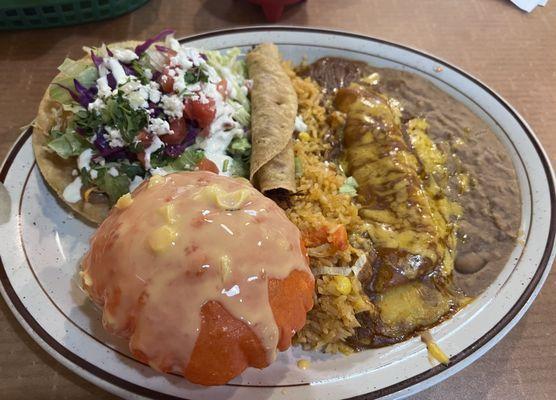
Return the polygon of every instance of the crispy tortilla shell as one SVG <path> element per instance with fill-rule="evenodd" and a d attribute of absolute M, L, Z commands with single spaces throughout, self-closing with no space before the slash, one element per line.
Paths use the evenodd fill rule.
<path fill-rule="evenodd" d="M 50 84 L 40 103 L 37 116 L 33 124 L 32 144 L 36 160 L 40 171 L 46 182 L 57 195 L 62 202 L 71 209 L 89 222 L 96 224 L 102 222 L 107 215 L 109 210 L 109 205 L 101 203 L 92 203 L 81 201 L 74 203 L 70 203 L 64 200 L 63 195 L 64 188 L 76 178 L 71 173 L 76 167 L 76 158 L 74 157 L 64 160 L 55 153 L 49 150 L 46 145 L 50 138 L 49 135 L 50 130 L 56 125 L 57 121 L 56 115 L 59 114 L 63 125 L 73 114 L 69 112 L 63 112 L 61 104 L 55 101 L 50 98 Z M 109 44 L 108 48 L 128 48 L 132 49 L 142 42 L 135 41 L 127 41 L 117 43 Z M 82 58 L 93 65 L 88 54 Z M 60 73 L 53 79 L 55 80 L 63 75 Z"/>
<path fill-rule="evenodd" d="M 295 168 L 292 138 L 298 106 L 296 93 L 289 78 L 280 63 L 281 59 L 278 49 L 274 44 L 266 43 L 257 46 L 246 57 L 249 75 L 253 82 L 251 93 L 252 114 L 251 119 L 252 151 L 250 173 L 250 179 L 264 194 L 273 191 L 280 191 L 295 192 Z"/>

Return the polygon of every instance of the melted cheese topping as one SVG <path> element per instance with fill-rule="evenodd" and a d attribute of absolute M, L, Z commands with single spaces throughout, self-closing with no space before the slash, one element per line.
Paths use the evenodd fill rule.
<path fill-rule="evenodd" d="M 163 177 L 150 178 L 157 184 L 143 184 L 132 194 L 133 200 L 126 208 L 114 208 L 91 240 L 91 249 L 83 261 L 83 283 L 95 302 L 104 306 L 103 323 L 110 332 L 130 338 L 130 347 L 135 354 L 142 354 L 152 367 L 159 370 L 183 371 L 187 366 L 199 332 L 201 307 L 210 300 L 218 301 L 231 315 L 247 324 L 259 338 L 266 351 L 270 363 L 275 357 L 279 334 L 268 299 L 268 282 L 271 278 L 284 279 L 296 268 L 310 273 L 301 245 L 300 233 L 275 203 L 258 192 L 245 180 L 225 177 L 202 171 L 173 174 Z"/>

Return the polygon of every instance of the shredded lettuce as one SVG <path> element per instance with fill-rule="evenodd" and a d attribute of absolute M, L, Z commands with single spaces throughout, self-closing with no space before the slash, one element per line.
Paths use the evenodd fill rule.
<path fill-rule="evenodd" d="M 90 147 L 89 142 L 83 137 L 73 131 L 68 131 L 64 133 L 57 131 L 52 131 L 50 135 L 54 138 L 47 144 L 47 147 L 58 154 L 61 158 L 66 159 L 73 156 L 77 156 Z"/>
<path fill-rule="evenodd" d="M 237 158 L 234 158 L 231 163 L 232 164 L 228 166 L 228 170 L 232 176 L 239 176 L 247 178 L 249 177 L 249 163 Z"/>
<path fill-rule="evenodd" d="M 196 166 L 205 156 L 203 150 L 199 150 L 187 149 L 176 159 L 167 165 L 164 170 L 168 172 L 183 171 L 189 171 L 193 170 Z"/>
<path fill-rule="evenodd" d="M 228 100 L 234 107 L 236 111 L 233 118 L 244 126 L 249 126 L 250 120 L 250 103 L 247 94 L 240 89 L 247 75 L 247 69 L 245 61 L 238 59 L 242 51 L 238 48 L 233 48 L 225 53 L 217 51 L 205 51 L 207 58 L 207 63 L 213 67 L 227 82 L 232 88 L 231 92 L 232 94 Z"/>
<path fill-rule="evenodd" d="M 123 195 L 129 192 L 129 189 L 131 181 L 129 177 L 125 174 L 120 174 L 117 176 L 113 176 L 109 174 L 107 168 L 98 169 L 97 178 L 92 181 L 92 184 L 97 187 L 103 192 L 107 194 L 111 205 L 116 203 L 117 200 Z"/>
<path fill-rule="evenodd" d="M 61 86 L 69 87 L 73 87 L 73 82 L 75 78 L 79 83 L 88 88 L 92 86 L 98 78 L 98 73 L 94 65 L 92 65 L 86 60 L 77 60 L 77 61 L 66 58 L 62 64 L 57 68 L 62 74 L 53 80 L 49 90 L 49 94 L 52 99 L 62 104 L 69 104 L 72 102 L 72 98 L 66 89 Z"/>
<path fill-rule="evenodd" d="M 228 154 L 233 157 L 249 158 L 251 151 L 251 145 L 249 141 L 246 137 L 234 137 L 230 143 L 227 149 Z"/>

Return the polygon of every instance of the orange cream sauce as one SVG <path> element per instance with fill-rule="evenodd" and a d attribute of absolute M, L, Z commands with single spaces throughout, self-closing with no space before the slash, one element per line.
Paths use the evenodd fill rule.
<path fill-rule="evenodd" d="M 187 366 L 199 332 L 201 306 L 211 300 L 219 302 L 229 313 L 249 326 L 258 337 L 265 349 L 269 362 L 274 361 L 279 334 L 268 299 L 268 282 L 269 278 L 284 279 L 295 269 L 310 271 L 301 244 L 299 232 L 275 203 L 258 192 L 245 180 L 200 171 L 174 174 L 152 178 L 119 202 L 91 239 L 91 248 L 82 262 L 84 286 L 94 301 L 104 306 L 103 323 L 108 331 L 130 339 L 130 350 L 148 361 L 151 367 L 163 371 L 182 372 Z"/>

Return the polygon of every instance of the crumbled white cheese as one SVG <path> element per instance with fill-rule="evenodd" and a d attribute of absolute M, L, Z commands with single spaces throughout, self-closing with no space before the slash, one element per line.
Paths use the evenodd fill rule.
<path fill-rule="evenodd" d="M 108 174 L 114 177 L 118 176 L 119 174 L 118 170 L 114 167 L 110 167 L 108 170 Z"/>
<path fill-rule="evenodd" d="M 131 107 L 135 110 L 142 108 L 148 108 L 148 101 L 150 94 L 150 86 L 146 86 L 141 84 L 135 77 L 129 77 L 129 79 L 125 84 L 121 85 L 119 89 L 125 96 L 128 100 Z"/>
<path fill-rule="evenodd" d="M 144 75 L 147 79 L 151 80 L 153 76 L 152 71 L 151 69 L 147 68 L 146 67 L 143 71 Z"/>
<path fill-rule="evenodd" d="M 160 118 L 150 118 L 148 127 L 148 131 L 158 136 L 161 136 L 167 134 L 173 134 L 174 132 L 170 130 L 170 127 L 168 122 Z"/>
<path fill-rule="evenodd" d="M 148 97 L 150 101 L 154 103 L 158 103 L 159 102 L 161 98 L 160 86 L 157 82 L 151 81 L 153 82 L 149 82 L 148 86 L 146 86 L 146 89 L 148 93 Z"/>
<path fill-rule="evenodd" d="M 199 102 L 203 104 L 208 104 L 209 102 L 209 100 L 205 93 L 206 92 L 199 92 L 198 94 L 199 98 Z"/>
<path fill-rule="evenodd" d="M 91 170 L 90 169 L 90 164 L 93 154 L 93 150 L 91 149 L 85 149 L 78 157 L 77 162 L 78 168 L 80 171 L 84 168 L 87 171 Z"/>
<path fill-rule="evenodd" d="M 103 136 L 108 140 L 110 147 L 114 148 L 119 147 L 123 147 L 125 144 L 120 131 L 116 128 L 111 127 L 109 126 L 105 126 L 105 129 L 107 133 L 107 134 Z"/>
<path fill-rule="evenodd" d="M 306 132 L 308 128 L 303 119 L 300 115 L 297 115 L 295 119 L 295 121 L 294 130 L 298 132 Z"/>
<path fill-rule="evenodd" d="M 95 179 L 97 179 L 98 175 L 98 171 L 93 169 L 91 169 L 89 173 L 91 178 L 94 180 Z"/>
<path fill-rule="evenodd" d="M 130 79 L 126 81 L 123 85 L 120 86 L 119 90 L 125 94 L 128 95 L 135 91 L 139 90 L 141 88 L 142 84 L 137 80 L 131 77 Z"/>
<path fill-rule="evenodd" d="M 114 55 L 115 58 L 121 62 L 126 63 L 130 63 L 130 62 L 139 58 L 135 52 L 129 49 L 113 49 L 112 51 Z"/>
<path fill-rule="evenodd" d="M 175 74 L 174 78 L 173 87 L 174 92 L 180 93 L 186 89 L 186 85 L 184 77 L 184 71 L 180 68 L 176 68 L 175 70 Z"/>
<path fill-rule="evenodd" d="M 178 52 L 180 64 L 182 60 L 187 60 L 191 62 L 193 66 L 199 66 L 202 64 L 206 64 L 206 61 L 202 57 L 197 49 L 189 47 L 181 47 Z M 185 68 L 187 65 L 181 65 Z"/>
<path fill-rule="evenodd" d="M 81 194 L 82 182 L 80 177 L 78 175 L 73 182 L 66 186 L 63 192 L 63 199 L 69 203 L 74 203 L 78 202 L 82 199 Z"/>
<path fill-rule="evenodd" d="M 148 108 L 148 103 L 147 101 L 140 91 L 135 91 L 126 96 L 130 105 L 132 109 L 137 110 L 141 108 L 146 109 L 144 108 Z"/>
<path fill-rule="evenodd" d="M 88 111 L 92 112 L 93 111 L 100 113 L 101 110 L 105 108 L 106 105 L 105 104 L 103 100 L 99 97 L 97 97 L 94 101 L 88 104 Z"/>
<path fill-rule="evenodd" d="M 163 95 L 161 99 L 162 107 L 165 114 L 171 117 L 177 118 L 181 118 L 183 115 L 183 105 L 182 101 L 179 96 L 173 95 L 167 96 L 169 95 Z"/>
<path fill-rule="evenodd" d="M 189 84 L 186 86 L 186 90 L 189 92 L 196 92 L 201 90 L 201 86 L 200 82 L 195 82 L 197 83 Z"/>

